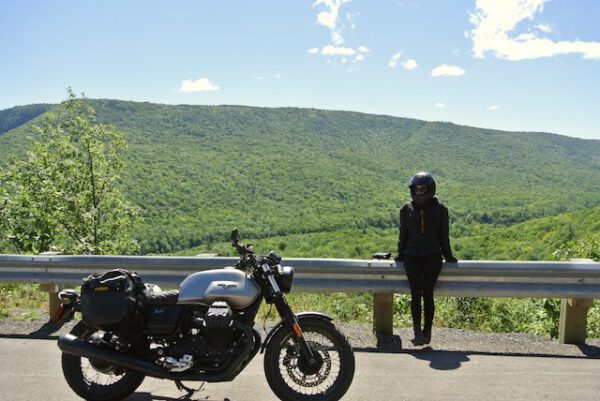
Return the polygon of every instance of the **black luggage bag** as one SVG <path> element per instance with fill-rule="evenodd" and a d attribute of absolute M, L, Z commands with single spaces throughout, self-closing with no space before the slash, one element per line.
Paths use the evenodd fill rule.
<path fill-rule="evenodd" d="M 145 286 L 137 273 L 121 269 L 116 269 L 105 272 L 93 274 L 85 279 L 81 287 L 81 307 L 82 319 L 85 324 L 104 330 L 121 331 L 126 329 L 136 323 L 141 310 L 147 305 L 147 295 Z"/>

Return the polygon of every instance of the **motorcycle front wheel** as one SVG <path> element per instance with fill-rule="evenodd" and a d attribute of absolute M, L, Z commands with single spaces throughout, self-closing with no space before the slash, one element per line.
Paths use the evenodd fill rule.
<path fill-rule="evenodd" d="M 309 364 L 303 356 L 296 342 L 291 328 L 287 327 L 281 329 L 272 337 L 266 348 L 264 360 L 264 368 L 267 380 L 272 390 L 282 401 L 332 401 L 339 400 L 347 391 L 353 379 L 355 364 L 352 348 L 345 337 L 338 331 L 332 323 L 320 319 L 306 318 L 299 321 L 305 339 L 313 351 L 317 360 L 316 364 Z"/>
<path fill-rule="evenodd" d="M 124 399 L 136 390 L 141 384 L 145 376 L 140 373 L 125 370 L 100 361 L 96 361 L 62 352 L 62 367 L 64 376 L 71 389 L 78 395 L 88 401 L 116 401 Z M 105 333 L 79 322 L 69 333 L 89 341 L 103 337 Z"/>

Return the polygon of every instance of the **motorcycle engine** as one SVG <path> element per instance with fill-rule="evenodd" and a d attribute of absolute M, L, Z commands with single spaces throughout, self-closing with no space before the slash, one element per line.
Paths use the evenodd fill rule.
<path fill-rule="evenodd" d="M 227 302 L 216 301 L 207 309 L 193 311 L 187 323 L 181 331 L 186 333 L 181 337 L 168 340 L 164 348 L 158 349 L 158 363 L 173 372 L 180 372 L 193 367 L 202 370 L 211 370 L 218 369 L 226 363 L 235 350 L 235 330 L 233 326 L 233 313 Z"/>

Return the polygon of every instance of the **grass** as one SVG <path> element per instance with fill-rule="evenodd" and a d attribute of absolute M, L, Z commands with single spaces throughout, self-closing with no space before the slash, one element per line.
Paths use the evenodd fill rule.
<path fill-rule="evenodd" d="M 556 337 L 558 333 L 558 322 L 560 306 L 560 299 L 510 299 L 449 297 L 436 297 L 436 316 L 434 324 L 439 327 L 461 328 L 484 332 L 517 332 Z M 371 325 L 373 321 L 373 295 L 368 293 L 338 293 L 326 294 L 304 293 L 290 293 L 286 297 L 294 312 L 315 311 L 329 315 L 338 321 Z M 38 319 L 48 315 L 48 294 L 39 289 L 39 285 L 31 284 L 0 284 L 0 319 L 9 318 L 21 320 Z M 393 299 L 394 327 L 410 327 L 412 323 L 410 313 L 410 296 L 396 293 Z M 600 338 L 600 300 L 596 300 L 588 313 L 588 338 Z M 277 311 L 273 308 L 269 315 L 270 306 L 263 303 L 256 319 L 258 324 L 266 319 L 270 321 L 277 320 Z"/>
<path fill-rule="evenodd" d="M 39 289 L 39 285 L 35 284 L 0 284 L 0 318 L 9 317 L 19 319 L 35 319 L 39 318 L 41 313 L 48 313 L 48 298 L 47 294 Z"/>
<path fill-rule="evenodd" d="M 327 314 L 341 321 L 357 323 L 372 323 L 372 295 L 367 293 L 356 294 L 350 293 L 317 294 L 309 293 L 291 293 L 286 296 L 289 304 L 296 313 L 307 311 L 314 311 Z"/>

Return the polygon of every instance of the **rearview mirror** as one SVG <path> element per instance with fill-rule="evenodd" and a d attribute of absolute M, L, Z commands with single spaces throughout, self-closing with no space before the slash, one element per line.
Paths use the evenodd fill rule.
<path fill-rule="evenodd" d="M 239 240 L 239 235 L 238 230 L 236 227 L 231 233 L 230 237 L 231 241 L 237 243 Z"/>

